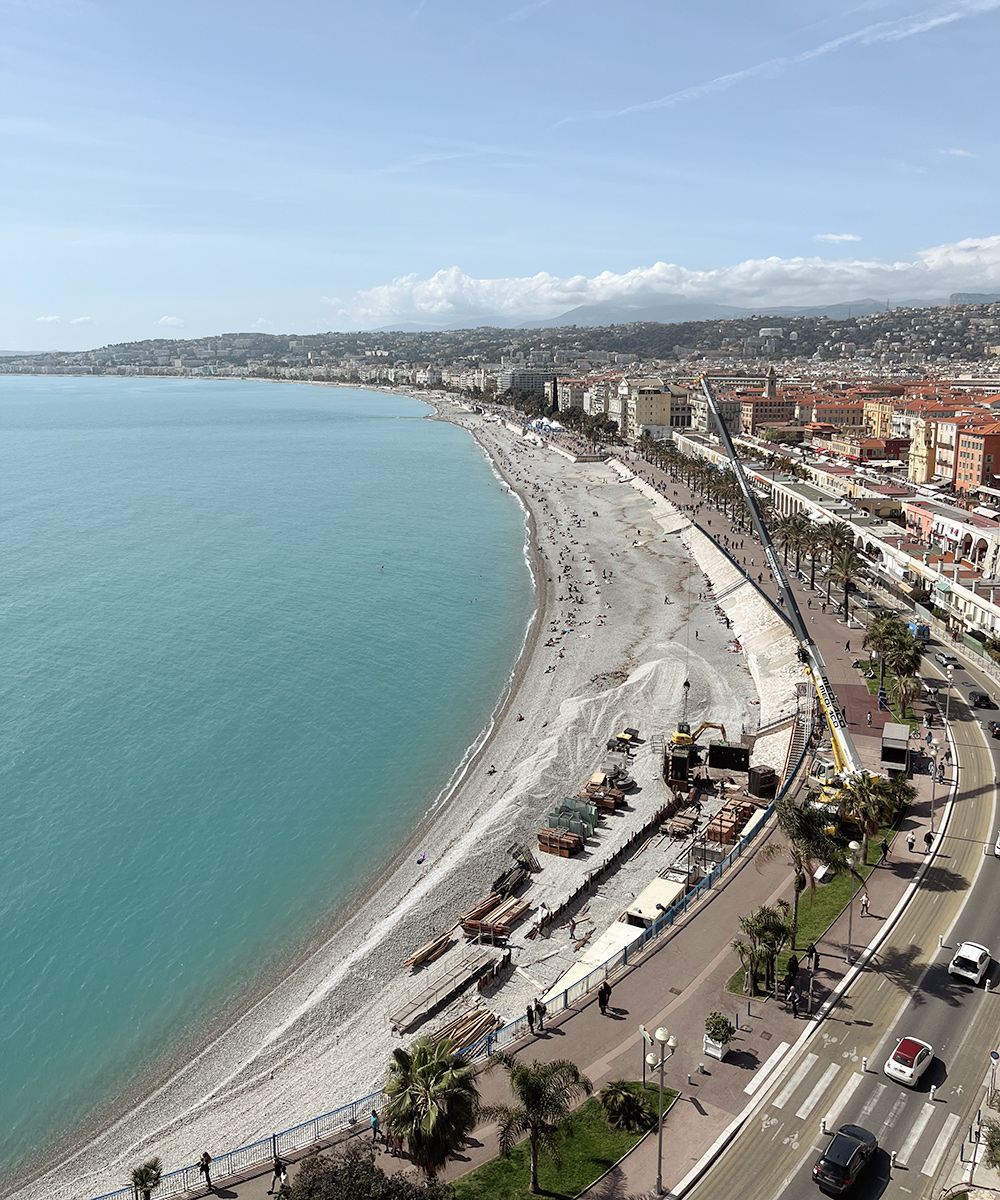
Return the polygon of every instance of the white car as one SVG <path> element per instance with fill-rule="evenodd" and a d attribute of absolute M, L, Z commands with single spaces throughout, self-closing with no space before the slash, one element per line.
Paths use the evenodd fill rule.
<path fill-rule="evenodd" d="M 949 974 L 968 980 L 978 985 L 982 980 L 989 966 L 991 959 L 990 954 L 986 947 L 972 942 L 965 942 L 959 946 L 948 967 Z"/>
<path fill-rule="evenodd" d="M 930 1064 L 934 1056 L 933 1047 L 920 1039 L 905 1037 L 899 1041 L 891 1055 L 884 1065 L 884 1072 L 890 1079 L 907 1086 L 914 1086 Z"/>
<path fill-rule="evenodd" d="M 998 831 L 997 839 L 994 846 L 994 854 L 1000 859 L 1000 831 Z"/>

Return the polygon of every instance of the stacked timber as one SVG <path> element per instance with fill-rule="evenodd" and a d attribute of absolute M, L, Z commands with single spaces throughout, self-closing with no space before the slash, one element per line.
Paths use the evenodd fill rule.
<path fill-rule="evenodd" d="M 741 799 L 733 799 L 726 802 L 709 824 L 706 831 L 707 840 L 727 844 L 735 842 L 743 828 L 757 811 L 756 806 Z"/>
<path fill-rule="evenodd" d="M 493 882 L 490 890 L 503 896 L 511 896 L 529 876 L 529 869 L 525 866 L 519 865 L 510 869 Z"/>
<path fill-rule="evenodd" d="M 472 1045 L 500 1026 L 503 1022 L 495 1014 L 484 1008 L 474 1008 L 459 1016 L 432 1035 L 435 1041 L 450 1040 L 454 1048 L 461 1050 Z"/>
<path fill-rule="evenodd" d="M 569 857 L 578 853 L 583 849 L 584 841 L 582 836 L 565 830 L 548 828 L 544 828 L 538 831 L 538 841 L 539 851 L 563 857 Z"/>
<path fill-rule="evenodd" d="M 459 924 L 464 925 L 468 921 L 481 919 L 505 899 L 498 891 L 492 891 L 473 905 L 459 917 Z"/>
<path fill-rule="evenodd" d="M 451 943 L 452 937 L 451 930 L 447 930 L 420 948 L 404 961 L 403 967 L 416 967 L 434 961 L 444 953 Z"/>
<path fill-rule="evenodd" d="M 528 900 L 509 897 L 479 917 L 463 919 L 461 923 L 466 938 L 476 938 L 494 945 L 510 938 L 513 927 L 524 915 L 531 906 Z"/>

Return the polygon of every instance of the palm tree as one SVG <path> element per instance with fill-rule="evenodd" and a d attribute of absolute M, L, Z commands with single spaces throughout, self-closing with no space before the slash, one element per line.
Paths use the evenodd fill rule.
<path fill-rule="evenodd" d="M 799 807 L 786 798 L 778 802 L 775 809 L 779 827 L 787 839 L 787 845 L 771 841 L 756 852 L 755 863 L 764 863 L 788 852 L 795 873 L 794 896 L 791 917 L 791 943 L 794 950 L 797 933 L 797 919 L 801 893 L 808 887 L 811 902 L 815 895 L 818 872 L 821 866 L 829 867 L 836 875 L 846 869 L 846 857 L 841 843 L 830 830 L 831 816 L 815 806 Z"/>
<path fill-rule="evenodd" d="M 405 1139 L 411 1158 L 429 1177 L 433 1177 L 445 1164 L 449 1156 L 455 1153 L 475 1126 L 479 1104 L 479 1094 L 472 1067 L 461 1054 L 455 1052 L 451 1040 L 446 1038 L 436 1042 L 426 1036 L 417 1040 L 409 1051 L 402 1048 L 394 1050 L 385 1089 L 388 1100 L 386 1126 Z"/>
<path fill-rule="evenodd" d="M 131 1173 L 131 1185 L 137 1192 L 141 1192 L 143 1200 L 150 1200 L 152 1191 L 160 1185 L 162 1177 L 162 1163 L 160 1157 L 154 1157 L 133 1169 Z"/>
<path fill-rule="evenodd" d="M 759 973 L 766 967 L 766 951 L 752 939 L 748 942 L 740 938 L 734 938 L 730 947 L 739 955 L 744 972 L 744 994 L 748 996 L 756 996 Z"/>
<path fill-rule="evenodd" d="M 853 776 L 842 792 L 844 812 L 861 827 L 863 836 L 861 863 L 867 863 L 870 837 L 877 835 L 881 828 L 892 823 L 901 804 L 915 795 L 915 789 L 904 780 L 890 780 L 881 776 L 860 773 Z"/>
<path fill-rule="evenodd" d="M 921 680 L 915 675 L 894 674 L 887 687 L 888 698 L 898 713 L 901 721 L 905 723 L 907 710 L 911 705 L 914 699 L 920 695 L 923 685 Z"/>
<path fill-rule="evenodd" d="M 870 620 L 862 643 L 862 647 L 879 658 L 879 686 L 883 686 L 887 654 L 892 646 L 898 639 L 898 628 L 902 623 L 893 611 L 877 612 Z M 908 630 L 903 626 L 904 631 L 910 636 Z"/>
<path fill-rule="evenodd" d="M 620 1129 L 634 1129 L 644 1122 L 647 1110 L 643 1099 L 632 1082 L 621 1079 L 609 1082 L 600 1090 L 599 1099 L 609 1124 Z"/>
<path fill-rule="evenodd" d="M 829 575 L 831 585 L 834 581 L 843 587 L 843 609 L 845 622 L 849 622 L 850 617 L 849 608 L 849 591 L 850 585 L 860 573 L 862 565 L 862 559 L 853 548 L 848 547 L 837 550 L 834 554 Z"/>
<path fill-rule="evenodd" d="M 509 1157 L 515 1144 L 526 1133 L 529 1139 L 531 1171 L 529 1191 L 538 1195 L 538 1155 L 541 1148 L 545 1149 L 558 1168 L 560 1164 L 559 1143 L 574 1098 L 581 1093 L 589 1096 L 593 1089 L 590 1080 L 569 1060 L 525 1064 L 504 1051 L 494 1056 L 490 1069 L 499 1064 L 507 1071 L 509 1084 L 517 1102 L 515 1106 L 495 1105 L 483 1109 L 481 1115 L 485 1120 L 496 1120 L 499 1124 L 498 1138 L 501 1157 Z"/>

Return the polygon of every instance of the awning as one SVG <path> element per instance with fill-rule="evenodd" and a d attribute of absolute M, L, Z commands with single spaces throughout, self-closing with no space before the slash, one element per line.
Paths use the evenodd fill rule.
<path fill-rule="evenodd" d="M 937 591 L 944 593 L 949 593 L 951 590 L 951 586 L 948 582 L 942 581 L 937 581 L 934 586 Z"/>

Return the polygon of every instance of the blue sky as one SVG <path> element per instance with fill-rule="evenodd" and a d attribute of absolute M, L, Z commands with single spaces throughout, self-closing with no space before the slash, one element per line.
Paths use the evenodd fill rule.
<path fill-rule="evenodd" d="M 649 304 L 675 294 L 730 304 L 830 302 L 876 295 L 898 299 L 1000 289 L 997 102 L 994 82 L 1000 0 L 946 0 L 929 4 L 710 0 L 694 6 L 665 0 L 392 0 L 176 1 L 169 6 L 110 0 L 0 0 L 3 74 L 0 348 L 72 348 L 178 333 L 186 337 L 254 327 L 276 332 L 373 327 L 399 320 L 475 321 L 478 316 L 549 317 L 582 303 Z"/>

